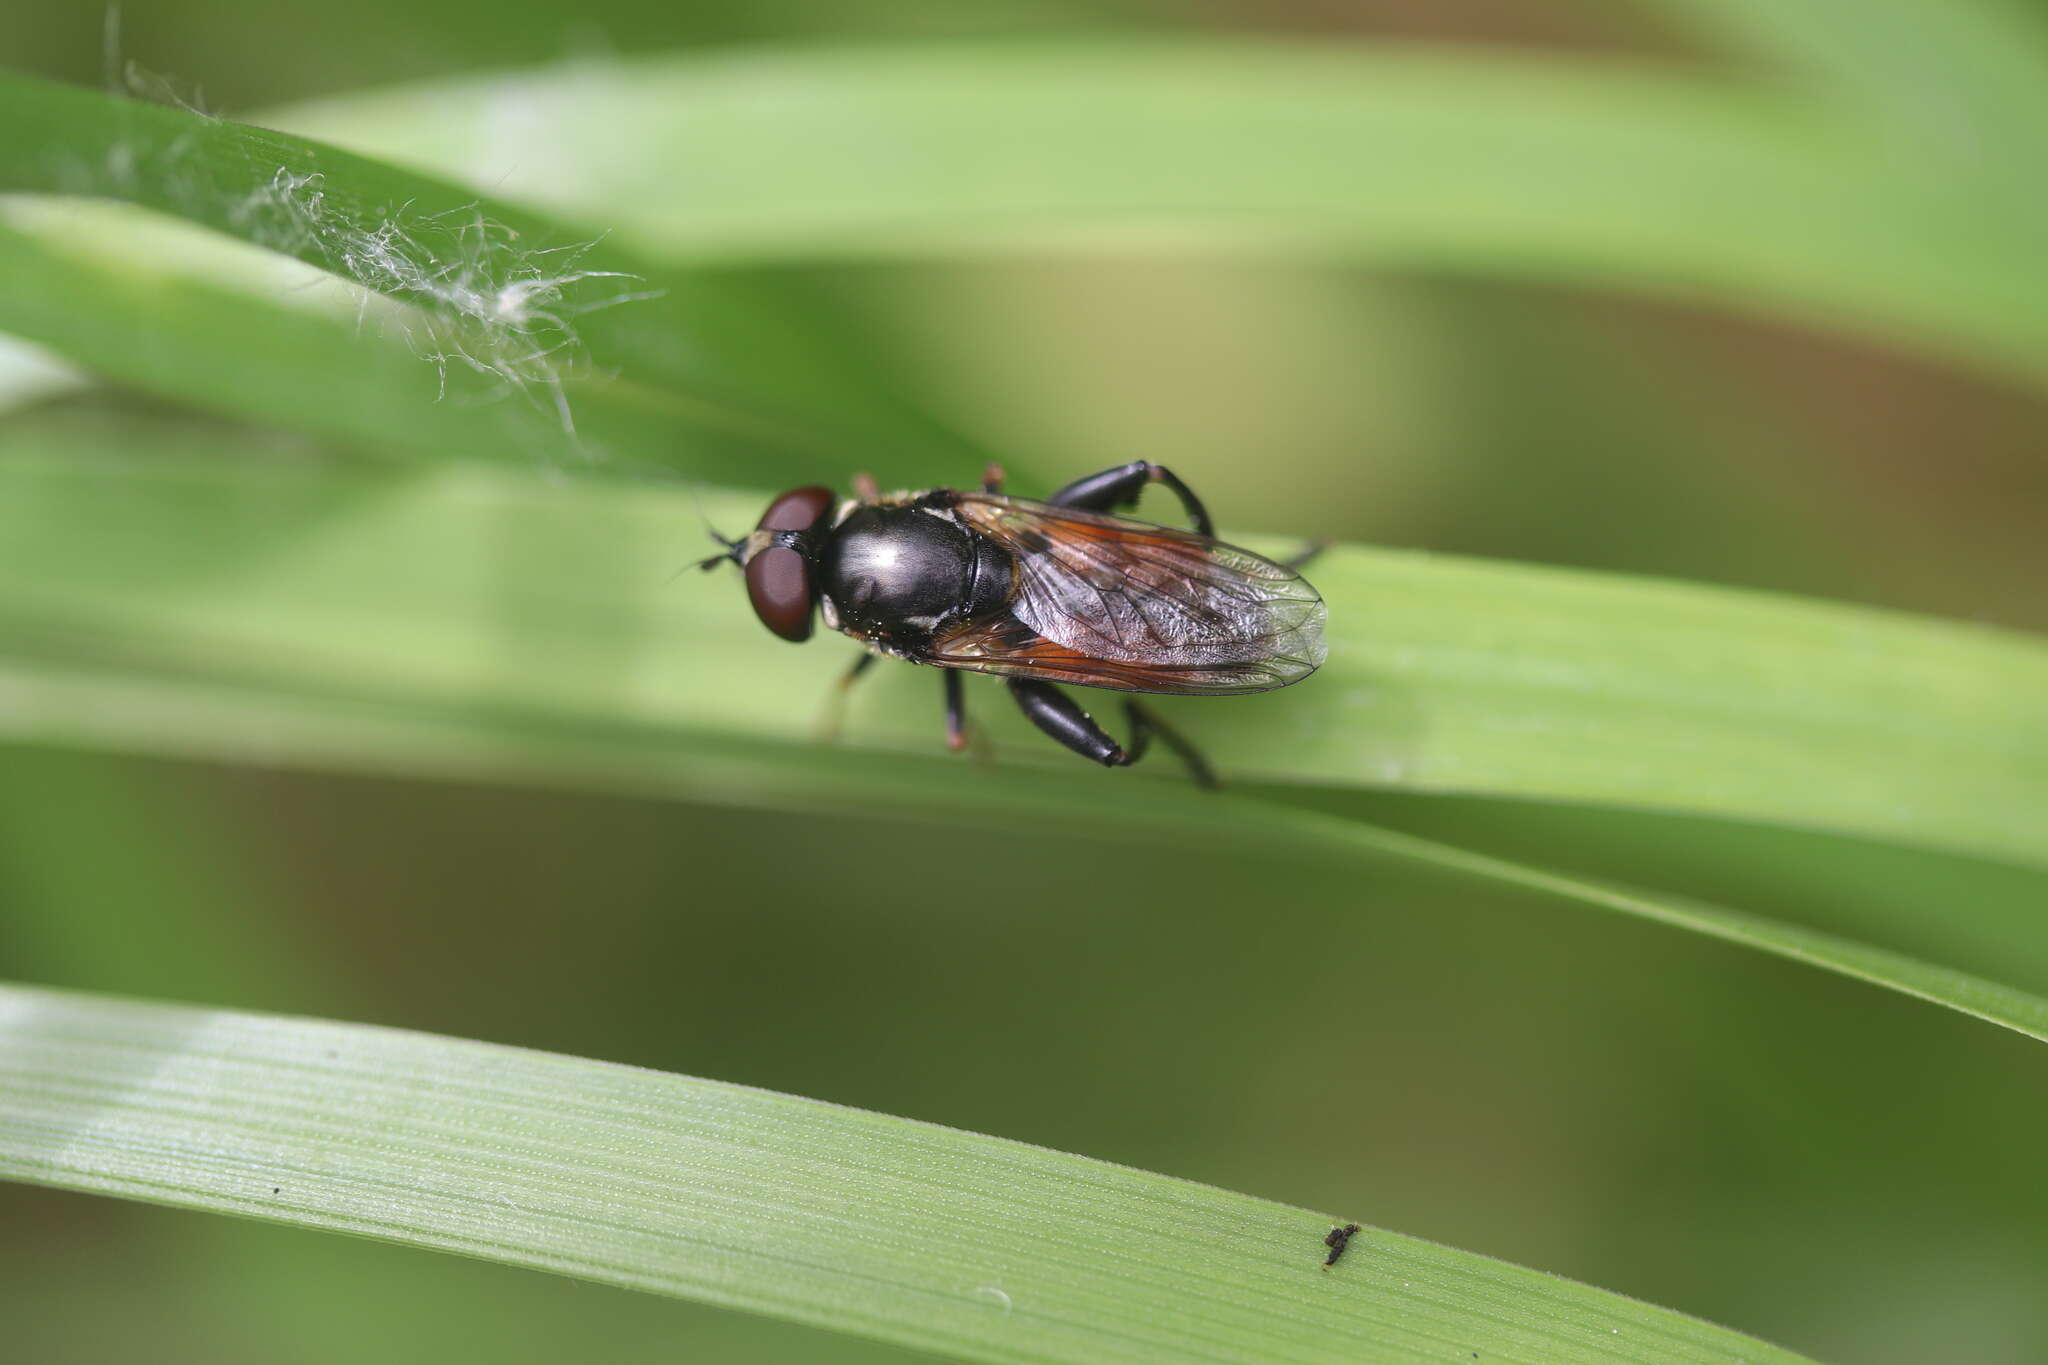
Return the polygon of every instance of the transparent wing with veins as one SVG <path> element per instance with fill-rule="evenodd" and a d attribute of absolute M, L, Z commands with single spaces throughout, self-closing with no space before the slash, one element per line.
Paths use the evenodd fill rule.
<path fill-rule="evenodd" d="M 963 494 L 954 511 L 968 527 L 992 537 L 1010 549 L 1018 564 L 1018 586 L 1008 616 L 965 621 L 932 642 L 930 661 L 950 667 L 1135 692 L 1227 695 L 1273 690 L 1304 678 L 1323 662 L 1325 607 L 1318 593 L 1294 570 L 1237 547 L 1171 528 L 990 494 Z"/>

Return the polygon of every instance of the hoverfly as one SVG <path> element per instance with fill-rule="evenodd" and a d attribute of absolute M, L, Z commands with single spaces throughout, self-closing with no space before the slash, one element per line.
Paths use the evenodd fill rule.
<path fill-rule="evenodd" d="M 1170 469 L 1139 460 L 1074 481 L 1042 502 L 1003 495 L 1000 471 L 991 467 L 979 491 L 939 489 L 881 495 L 866 475 L 856 480 L 856 498 L 841 501 L 823 486 L 796 488 L 774 499 L 751 535 L 734 540 L 712 533 L 725 550 L 699 564 L 707 571 L 729 561 L 741 567 L 752 608 L 768 630 L 793 643 L 810 638 L 815 613 L 868 648 L 842 681 L 848 686 L 881 656 L 943 669 L 948 746 L 958 750 L 967 739 L 960 671 L 1000 674 L 1027 718 L 1060 744 L 1107 767 L 1129 766 L 1143 757 L 1154 735 L 1179 753 L 1201 785 L 1215 785 L 1205 760 L 1149 708 L 1127 696 L 1130 743 L 1122 746 L 1055 684 L 1152 694 L 1234 695 L 1274 690 L 1305 678 L 1324 662 L 1325 604 L 1297 567 L 1221 542 L 1202 503 Z M 1191 533 L 1109 514 L 1132 505 L 1149 483 L 1163 484 L 1177 496 L 1194 528 Z"/>

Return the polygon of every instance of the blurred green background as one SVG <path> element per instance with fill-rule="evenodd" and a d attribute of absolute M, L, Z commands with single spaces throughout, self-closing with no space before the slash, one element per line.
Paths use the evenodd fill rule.
<path fill-rule="evenodd" d="M 2034 1042 L 1910 1000 L 1714 943 L 1435 875 L 1290 867 L 1254 858 L 934 830 L 892 822 L 11 749 L 0 756 L 0 978 L 401 1025 L 718 1077 L 999 1134 L 1357 1217 L 1697 1313 L 1836 1361 L 2048 1359 L 2048 1086 Z M 1141 457 L 1168 460 L 1233 526 L 1756 586 L 2036 630 L 2048 628 L 2048 399 L 1900 347 L 1712 307 L 1430 274 L 1106 248 L 974 263 L 788 267 L 926 402 L 994 451 L 1064 475 Z M 0 1273 L 9 1359 L 27 1361 L 880 1360 L 901 1352 L 766 1321 L 412 1250 L 0 1185 Z M 120 59 L 230 117 L 281 101 L 472 69 L 720 44 L 1101 32 L 1275 34 L 1581 52 L 1737 74 L 1738 59 L 1656 9 L 1612 0 L 1254 3 L 1250 0 L 760 0 L 742 5 L 423 0 L 330 7 L 151 1 L 121 7 Z M 1875 887 L 2044 910 L 2039 877 L 1833 839 L 1678 820 L 1385 795 L 1365 803 L 1388 821 L 1494 823 L 1538 861 L 1624 875 L 1812 922 Z M 0 62 L 92 86 L 106 71 L 101 6 L 16 4 L 0 14 Z M 142 413 L 210 435 L 210 419 L 94 391 L 0 420 L 80 427 Z M 844 652 L 815 649 L 780 661 L 827 684 Z"/>

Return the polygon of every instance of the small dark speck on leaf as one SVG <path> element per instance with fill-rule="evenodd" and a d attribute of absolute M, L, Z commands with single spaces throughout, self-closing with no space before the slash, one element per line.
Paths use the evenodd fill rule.
<path fill-rule="evenodd" d="M 1325 1271 L 1335 1264 L 1344 1253 L 1352 1237 L 1361 1230 L 1361 1225 L 1353 1222 L 1332 1229 L 1324 1238 L 1324 1243 L 1330 1250 L 1322 1266 Z"/>
<path fill-rule="evenodd" d="M 273 1187 L 273 1194 L 281 1194 L 281 1187 Z"/>

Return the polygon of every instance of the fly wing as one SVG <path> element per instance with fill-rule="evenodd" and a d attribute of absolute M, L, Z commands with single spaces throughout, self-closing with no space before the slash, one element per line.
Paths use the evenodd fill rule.
<path fill-rule="evenodd" d="M 1005 545 L 1017 560 L 1018 582 L 1009 616 L 965 622 L 933 641 L 931 661 L 953 667 L 1126 691 L 1161 693 L 1236 694 L 1273 690 L 1304 678 L 1323 662 L 1325 608 L 1318 594 L 1296 571 L 1255 554 L 1190 533 L 1109 516 L 987 494 L 964 494 L 955 510 L 965 524 Z"/>

